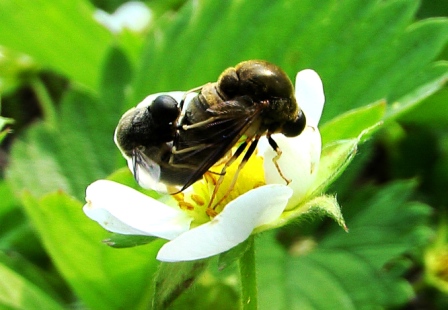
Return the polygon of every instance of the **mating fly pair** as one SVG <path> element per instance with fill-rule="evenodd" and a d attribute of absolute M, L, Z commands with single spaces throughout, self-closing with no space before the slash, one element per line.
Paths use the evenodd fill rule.
<path fill-rule="evenodd" d="M 188 93 L 181 99 L 162 94 L 149 96 L 138 106 L 125 113 L 118 124 L 115 134 L 115 141 L 125 157 L 132 158 L 132 170 L 137 181 L 143 187 L 174 194 L 184 190 L 198 180 L 215 164 L 225 162 L 209 203 L 210 208 L 227 169 L 238 157 L 243 156 L 227 193 L 215 206 L 219 204 L 231 191 L 236 181 L 239 172 L 254 152 L 261 136 L 266 136 L 270 145 L 278 154 L 273 160 L 279 173 L 286 182 L 291 182 L 283 174 L 277 162 L 281 154 L 281 150 L 271 136 L 275 133 L 281 133 L 288 137 L 298 136 L 306 126 L 305 116 L 296 101 L 293 86 L 289 78 L 279 67 L 264 61 L 249 60 L 227 69 L 221 74 L 217 82 L 207 84 Z M 232 148 L 236 146 L 241 142 L 232 155 Z"/>

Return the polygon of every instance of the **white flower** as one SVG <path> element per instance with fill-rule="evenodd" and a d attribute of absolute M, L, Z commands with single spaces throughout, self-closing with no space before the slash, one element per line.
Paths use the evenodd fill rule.
<path fill-rule="evenodd" d="M 135 1 L 131 1 L 125 3 L 118 7 L 114 13 L 110 14 L 104 11 L 99 9 L 94 12 L 94 18 L 101 24 L 107 28 L 113 33 L 119 33 L 125 28 L 135 32 L 139 32 L 144 30 L 149 24 L 151 20 L 152 14 L 149 8 L 142 2 Z"/>
<path fill-rule="evenodd" d="M 315 71 L 308 69 L 299 72 L 296 77 L 295 95 L 299 105 L 304 112 L 307 120 L 307 124 L 304 130 L 298 137 L 288 138 L 281 134 L 272 135 L 282 151 L 282 155 L 278 161 L 279 167 L 285 167 L 284 173 L 292 179 L 292 182 L 288 185 L 295 193 L 288 203 L 287 209 L 295 207 L 306 195 L 315 179 L 317 173 L 321 150 L 321 137 L 317 126 L 321 116 L 325 99 L 321 79 Z M 259 152 L 264 158 L 264 167 L 266 182 L 268 184 L 283 184 L 283 180 L 272 163 L 272 159 L 276 154 L 264 138 L 259 143 Z"/>
<path fill-rule="evenodd" d="M 191 204 L 198 202 L 194 211 L 189 211 L 177 204 L 180 198 L 167 195 L 163 203 L 128 187 L 111 181 L 101 180 L 95 182 L 87 188 L 84 210 L 87 216 L 96 221 L 107 230 L 122 234 L 133 234 L 154 236 L 171 240 L 159 250 L 157 259 L 170 262 L 194 260 L 209 257 L 226 251 L 247 239 L 254 229 L 277 220 L 286 208 L 290 209 L 296 207 L 299 202 L 305 198 L 316 176 L 321 150 L 321 139 L 317 126 L 323 108 L 324 98 L 322 83 L 317 73 L 311 70 L 305 70 L 298 73 L 296 79 L 296 98 L 307 119 L 307 126 L 302 134 L 294 138 L 287 138 L 280 134 L 273 136 L 283 153 L 279 161 L 280 166 L 285 175 L 293 180 L 287 187 L 271 160 L 276 154 L 266 142 L 260 141 L 258 155 L 250 159 L 247 165 L 255 165 L 256 168 L 245 167 L 241 173 L 234 191 L 238 193 L 235 198 L 233 195 L 222 211 L 210 220 L 200 202 L 194 195 L 200 195 L 202 191 L 207 190 L 207 185 L 197 185 L 200 181 L 185 191 L 182 199 L 184 203 Z M 257 188 L 259 180 L 249 180 L 264 168 L 264 185 Z M 176 98 L 180 93 L 173 92 Z"/>

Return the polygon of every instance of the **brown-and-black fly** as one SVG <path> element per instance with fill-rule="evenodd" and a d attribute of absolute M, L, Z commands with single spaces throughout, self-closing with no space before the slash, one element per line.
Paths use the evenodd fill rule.
<path fill-rule="evenodd" d="M 120 120 L 115 132 L 115 141 L 122 153 L 129 161 L 129 167 L 139 185 L 145 188 L 168 193 L 173 194 L 179 191 L 195 170 L 195 167 L 185 167 L 175 166 L 170 163 L 170 159 L 172 155 L 173 142 L 178 133 L 177 124 L 181 111 L 178 100 L 167 94 L 155 94 L 147 97 L 142 103 L 126 112 Z M 181 95 L 178 96 L 180 101 Z"/>
<path fill-rule="evenodd" d="M 126 113 L 118 125 L 116 133 L 116 142 L 124 154 L 133 158 L 134 175 L 141 186 L 143 182 L 152 189 L 160 190 L 159 184 L 165 184 L 171 194 L 185 189 L 198 180 L 218 162 L 225 161 L 209 204 L 211 206 L 228 167 L 241 156 L 243 157 L 227 193 L 231 191 L 241 170 L 254 152 L 261 136 L 266 136 L 271 146 L 278 154 L 273 161 L 284 180 L 289 183 L 277 163 L 281 151 L 271 135 L 275 133 L 281 133 L 288 137 L 298 136 L 304 129 L 306 122 L 305 116 L 296 102 L 293 85 L 288 77 L 279 67 L 265 61 L 249 60 L 227 69 L 220 76 L 217 82 L 207 84 L 194 90 L 200 92 L 187 99 L 178 101 L 173 98 L 163 97 L 163 101 L 169 102 L 167 110 L 163 117 L 155 116 L 157 109 L 151 108 L 158 98 L 145 109 L 147 126 L 135 126 L 145 118 L 137 117 L 138 109 Z M 144 171 L 150 182 L 140 180 L 142 174 L 138 171 Z"/>

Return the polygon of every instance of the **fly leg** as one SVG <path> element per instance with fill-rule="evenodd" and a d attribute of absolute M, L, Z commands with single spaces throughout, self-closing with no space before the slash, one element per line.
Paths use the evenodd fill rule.
<path fill-rule="evenodd" d="M 220 173 L 220 177 L 219 177 L 217 182 L 216 183 L 211 197 L 208 206 L 207 210 L 207 214 L 210 216 L 214 216 L 217 214 L 215 210 L 217 203 L 212 209 L 211 206 L 215 198 L 219 188 L 223 181 L 226 173 L 226 169 L 241 155 L 246 148 L 248 144 L 247 140 L 240 145 L 232 156 L 225 164 Z M 234 178 L 238 175 L 236 174 Z M 226 196 L 226 198 L 228 194 L 227 192 Z M 221 198 L 220 202 L 223 200 Z"/>
<path fill-rule="evenodd" d="M 223 197 L 219 200 L 213 208 L 213 210 L 228 197 L 230 193 L 233 189 L 235 185 L 238 178 L 238 176 L 240 172 L 244 167 L 247 162 L 254 152 L 257 146 L 260 136 L 256 136 L 252 142 L 251 143 L 237 169 L 230 185 Z M 218 187 L 218 183 L 215 188 L 214 194 Z M 209 204 L 209 209 L 211 204 L 212 200 L 211 200 Z M 244 148 L 246 147 L 247 143 L 246 141 L 245 144 Z M 227 163 L 226 165 L 223 169 L 227 167 Z M 222 177 L 220 179 L 224 177 L 222 175 Z M 236 158 L 232 161 L 233 162 Z M 219 181 L 219 179 L 218 182 L 220 185 Z M 211 197 L 214 198 L 214 196 Z M 239 155 L 242 153 L 238 154 Z"/>
<path fill-rule="evenodd" d="M 278 163 L 278 161 L 282 154 L 282 152 L 278 145 L 277 144 L 273 139 L 270 134 L 267 134 L 268 141 L 270 145 L 277 154 L 272 160 L 275 165 L 277 170 L 280 175 L 285 181 L 287 185 L 292 182 L 293 181 L 285 177 Z"/>
<path fill-rule="evenodd" d="M 188 125 L 181 125 L 180 124 L 179 129 L 187 130 L 196 128 L 204 126 L 208 124 L 216 122 L 218 120 L 230 118 L 227 116 L 212 116 L 214 117 L 209 117 L 209 118 L 203 121 Z"/>
<path fill-rule="evenodd" d="M 178 150 L 173 145 L 171 152 L 173 154 L 182 154 L 191 152 L 204 149 L 204 148 L 211 147 L 214 145 L 212 144 L 208 144 L 202 143 L 204 144 L 199 144 L 195 146 L 191 147 L 185 148 Z"/>
<path fill-rule="evenodd" d="M 174 163 L 174 156 L 177 155 L 189 153 L 194 152 L 199 150 L 203 150 L 203 149 L 214 145 L 210 144 L 199 144 L 199 145 L 182 149 L 178 150 L 177 150 L 175 146 L 172 147 L 171 152 L 168 163 L 170 166 L 175 167 L 182 168 L 195 169 L 196 167 L 192 165 L 180 164 L 178 164 Z"/>
<path fill-rule="evenodd" d="M 199 91 L 203 90 L 202 89 L 205 85 L 204 83 L 204 85 L 197 87 L 196 87 L 185 92 L 185 93 L 182 98 L 180 102 L 180 108 L 182 111 L 183 107 L 183 106 L 185 102 L 185 100 L 188 94 Z"/>

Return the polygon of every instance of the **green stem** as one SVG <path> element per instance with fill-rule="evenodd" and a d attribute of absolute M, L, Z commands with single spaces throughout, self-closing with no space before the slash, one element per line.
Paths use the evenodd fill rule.
<path fill-rule="evenodd" d="M 254 237 L 250 236 L 246 242 L 248 242 L 248 247 L 247 249 L 239 260 L 240 279 L 242 288 L 242 310 L 256 310 L 258 307 L 258 297 L 256 275 L 256 267 L 254 245 Z"/>
<path fill-rule="evenodd" d="M 37 98 L 43 114 L 44 119 L 49 126 L 56 127 L 56 113 L 55 106 L 45 86 L 40 79 L 36 76 L 36 77 L 32 78 L 30 82 L 32 88 Z"/>

